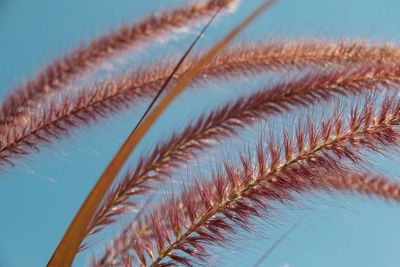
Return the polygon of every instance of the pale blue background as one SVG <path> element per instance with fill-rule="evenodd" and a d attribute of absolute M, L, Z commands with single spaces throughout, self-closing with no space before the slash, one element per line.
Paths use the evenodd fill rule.
<path fill-rule="evenodd" d="M 29 158 L 19 159 L 15 168 L 7 167 L 0 177 L 0 266 L 44 266 L 82 201 L 105 166 L 129 132 L 137 117 L 136 113 L 131 111 L 103 121 L 89 128 L 74 131 L 72 136 L 32 154 Z M 312 210 L 307 210 L 305 205 L 277 214 L 274 220 L 279 226 L 270 227 L 265 222 L 256 228 L 259 232 L 252 236 L 253 241 L 240 246 L 236 244 L 228 251 L 216 255 L 229 266 L 251 266 L 277 237 L 301 217 L 306 216 L 300 227 L 264 262 L 265 266 L 276 266 L 373 267 L 377 266 L 394 267 L 400 265 L 400 206 L 366 198 L 319 195 L 313 202 Z M 0 0 L 0 97 L 4 97 L 11 88 L 33 74 L 52 58 L 103 32 L 114 28 L 122 23 L 136 20 L 152 10 L 160 10 L 164 7 L 175 5 L 178 1 L 92 0 Z M 368 38 L 374 40 L 398 42 L 400 34 L 400 2 L 395 0 L 341 0 L 333 1 L 303 0 L 281 0 L 277 5 L 249 28 L 240 40 L 256 39 L 263 40 L 273 37 L 329 37 L 337 39 L 343 37 Z M 149 150 L 157 137 L 165 136 L 166 128 L 179 128 L 205 104 L 211 105 L 234 96 L 228 90 L 215 97 L 210 96 L 211 89 L 207 95 L 197 91 L 192 97 L 184 96 L 171 109 L 156 126 L 140 148 Z M 215 23 L 203 40 L 201 46 L 206 46 L 230 28 L 261 1 L 242 1 L 237 13 Z M 174 55 L 180 52 L 194 36 L 190 34 L 183 34 L 182 42 L 174 41 L 168 46 L 156 45 L 150 59 L 145 52 L 139 53 L 138 62 L 146 62 L 161 55 Z M 398 157 L 394 157 L 390 164 L 385 164 L 386 160 L 376 159 L 379 168 L 398 176 Z M 91 254 L 83 254 L 76 258 L 75 266 L 84 266 Z M 255 88 L 251 81 L 246 81 L 250 88 Z M 172 117 L 178 110 L 180 118 Z M 116 234 L 118 226 L 111 230 Z"/>

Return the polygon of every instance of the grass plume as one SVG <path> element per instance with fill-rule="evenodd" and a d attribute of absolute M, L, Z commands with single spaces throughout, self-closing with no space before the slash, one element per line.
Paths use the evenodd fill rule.
<path fill-rule="evenodd" d="M 234 224 L 249 230 L 249 219 L 254 216 L 260 216 L 269 210 L 271 201 L 284 201 L 292 199 L 292 192 L 303 194 L 306 190 L 318 188 L 338 189 L 342 191 L 356 190 L 365 193 L 373 193 L 386 198 L 394 197 L 398 201 L 399 187 L 395 184 L 390 184 L 388 180 L 364 177 L 362 181 L 357 175 L 350 178 L 347 168 L 343 167 L 349 164 L 356 166 L 363 161 L 360 153 L 361 149 L 382 153 L 388 149 L 398 147 L 400 139 L 400 102 L 391 98 L 385 98 L 378 109 L 369 101 L 362 107 L 356 106 L 351 109 L 349 121 L 342 120 L 342 114 L 335 113 L 333 120 L 324 121 L 318 126 L 308 122 L 307 133 L 302 132 L 304 127 L 299 127 L 293 139 L 285 132 L 282 145 L 277 145 L 271 137 L 266 150 L 262 144 L 258 146 L 255 166 L 250 156 L 242 156 L 240 169 L 233 164 L 225 163 L 224 172 L 215 174 L 211 181 L 197 180 L 193 187 L 184 187 L 182 195 L 177 198 L 171 198 L 150 213 L 150 216 L 130 229 L 127 240 L 119 240 L 115 243 L 128 245 L 134 252 L 134 256 L 123 252 L 123 257 L 130 257 L 130 261 L 143 265 L 158 266 L 170 266 L 176 264 L 191 265 L 193 259 L 201 260 L 207 256 L 205 244 L 221 243 L 226 240 L 226 233 L 235 231 Z M 111 248 L 106 251 L 106 255 L 92 265 L 103 264 L 118 264 L 118 253 Z M 364 186 L 357 186 L 355 181 L 364 182 Z M 146 234 L 149 224 L 152 235 Z"/>
<path fill-rule="evenodd" d="M 131 207 L 136 205 L 132 197 L 140 195 L 144 195 L 157 188 L 156 184 L 164 181 L 172 171 L 188 161 L 189 159 L 196 158 L 199 152 L 208 149 L 213 143 L 221 141 L 225 138 L 235 136 L 238 130 L 274 115 L 280 114 L 291 110 L 298 106 L 308 106 L 331 99 L 335 96 L 355 95 L 364 92 L 373 91 L 380 86 L 390 87 L 398 83 L 397 72 L 397 67 L 388 64 L 381 68 L 361 67 L 355 70 L 332 71 L 317 74 L 311 73 L 302 78 L 268 87 L 253 94 L 239 99 L 233 103 L 229 103 L 217 110 L 212 112 L 207 116 L 201 117 L 194 124 L 190 125 L 182 132 L 174 135 L 167 141 L 158 145 L 148 157 L 142 157 L 134 170 L 125 174 L 121 182 L 108 193 L 106 198 L 96 213 L 88 231 L 88 235 L 98 232 L 105 226 L 114 222 L 116 216 L 129 211 Z"/>
<path fill-rule="evenodd" d="M 232 78 L 239 74 L 255 74 L 262 70 L 277 71 L 303 70 L 308 67 L 325 67 L 331 65 L 347 66 L 351 64 L 367 64 L 398 61 L 400 53 L 399 49 L 389 44 L 371 44 L 366 41 L 341 41 L 336 43 L 327 41 L 315 40 L 306 40 L 290 41 L 277 40 L 264 43 L 242 44 L 228 49 L 205 66 L 199 76 L 194 82 L 200 82 L 206 80 L 220 79 L 223 77 Z M 96 99 L 96 104 L 106 106 L 108 102 L 118 102 L 118 100 L 126 98 L 131 99 L 133 95 L 147 97 L 152 97 L 156 91 L 169 76 L 176 64 L 177 60 L 171 59 L 156 64 L 141 68 L 124 77 L 118 78 L 85 90 L 85 94 L 77 97 Z M 200 54 L 185 61 L 172 81 L 174 83 L 202 56 Z M 29 120 L 32 115 L 28 111 L 17 116 L 11 116 L 7 123 L 9 125 L 17 124 L 21 121 Z M 87 101 L 87 108 L 90 109 L 93 101 Z M 27 108 L 21 105 L 15 107 L 22 109 Z"/>
<path fill-rule="evenodd" d="M 176 28 L 186 27 L 192 23 L 203 19 L 213 14 L 220 8 L 229 8 L 234 2 L 234 0 L 209 0 L 209 1 L 178 8 L 171 11 L 165 11 L 160 15 L 152 15 L 137 23 L 130 25 L 126 25 L 115 31 L 104 35 L 92 41 L 90 44 L 81 46 L 62 57 L 55 60 L 42 71 L 38 73 L 36 77 L 30 80 L 20 87 L 15 89 L 13 93 L 5 100 L 2 106 L 1 113 L 2 121 L 9 121 L 13 119 L 13 116 L 24 112 L 24 109 L 35 104 L 37 98 L 42 98 L 50 92 L 60 89 L 75 78 L 82 75 L 90 69 L 106 60 L 116 56 L 125 50 L 138 45 L 146 40 L 151 40 L 156 38 L 163 34 Z"/>
<path fill-rule="evenodd" d="M 0 161 L 12 163 L 11 156 L 27 154 L 32 147 L 37 147 L 43 142 L 51 142 L 51 138 L 57 138 L 69 133 L 70 129 L 80 125 L 89 123 L 132 105 L 140 99 L 151 97 L 155 95 L 158 89 L 167 78 L 173 68 L 173 61 L 162 67 L 148 68 L 133 72 L 131 76 L 107 82 L 90 90 L 82 90 L 77 96 L 64 99 L 61 104 L 51 104 L 40 114 L 30 112 L 13 117 L 12 122 L 1 125 L 2 139 L 0 150 Z M 233 77 L 239 73 L 252 73 L 261 69 L 274 69 L 318 64 L 322 66 L 334 61 L 343 64 L 363 59 L 363 65 L 370 65 L 361 71 L 355 71 L 353 75 L 365 80 L 371 75 L 370 83 L 384 83 L 385 79 L 391 82 L 395 81 L 398 76 L 396 65 L 390 62 L 395 61 L 396 49 L 387 45 L 378 47 L 358 44 L 359 42 L 341 43 L 324 47 L 315 42 L 310 41 L 297 44 L 288 44 L 277 53 L 276 43 L 271 43 L 262 48 L 253 49 L 249 48 L 233 49 L 219 56 L 204 67 L 194 82 L 208 81 L 211 79 Z M 182 77 L 193 64 L 194 58 L 183 66 L 171 82 L 173 84 Z M 381 54 L 388 57 L 381 58 Z M 316 50 L 312 48 L 321 48 Z"/>
<path fill-rule="evenodd" d="M 348 172 L 339 176 L 327 176 L 325 183 L 321 183 L 321 181 L 316 178 L 313 182 L 313 186 L 318 187 L 328 188 L 327 184 L 332 188 L 339 191 L 346 192 L 352 192 L 366 195 L 371 196 L 377 196 L 383 199 L 389 200 L 400 201 L 400 183 L 392 180 L 382 175 L 367 173 Z"/>

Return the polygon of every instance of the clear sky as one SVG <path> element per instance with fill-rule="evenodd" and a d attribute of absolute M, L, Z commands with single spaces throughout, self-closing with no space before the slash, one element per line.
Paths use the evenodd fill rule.
<path fill-rule="evenodd" d="M 34 152 L 28 157 L 16 160 L 16 167 L 6 167 L 0 177 L 0 267 L 44 266 L 81 203 L 109 160 L 129 133 L 142 107 L 136 107 L 131 110 L 101 121 L 95 125 L 74 131 L 71 136 Z M 400 243 L 400 205 L 362 197 L 333 196 L 318 193 L 317 197 L 303 200 L 299 206 L 283 207 L 283 211 L 276 212 L 274 218 L 266 222 L 258 222 L 256 233 L 251 235 L 243 234 L 239 244 L 215 254 L 220 261 L 230 266 L 251 266 L 268 249 L 272 242 L 302 217 L 302 223 L 274 252 L 265 262 L 264 266 L 279 267 L 285 266 L 364 267 L 399 267 Z M 0 99 L 4 98 L 13 87 L 32 75 L 53 58 L 104 32 L 115 28 L 123 23 L 137 20 L 150 12 L 173 6 L 186 1 L 84 0 L 0 0 Z M 400 2 L 395 0 L 324 0 L 281 0 L 246 31 L 237 41 L 264 40 L 275 38 L 315 37 L 336 39 L 347 38 L 366 38 L 376 41 L 389 41 L 397 43 L 400 35 Z M 185 95 L 166 113 L 140 146 L 141 151 L 149 151 L 157 138 L 168 136 L 166 128 L 180 129 L 184 123 L 196 117 L 197 112 L 206 105 L 208 109 L 223 101 L 236 96 L 232 92 L 216 85 L 206 89 L 207 95 L 200 90 L 191 95 Z M 128 56 L 105 69 L 114 71 L 123 65 L 136 64 L 179 54 L 194 37 L 193 33 L 183 33 L 166 45 L 163 40 L 152 47 L 144 47 L 132 57 Z M 243 0 L 235 13 L 218 20 L 206 34 L 199 46 L 205 47 L 218 38 L 254 8 L 261 0 Z M 398 155 L 390 160 L 379 158 L 373 159 L 379 169 L 396 177 L 400 176 Z M 75 266 L 85 266 L 91 253 L 83 253 L 75 260 Z M 245 81 L 246 88 L 256 88 L 255 84 L 249 80 Z M 135 162 L 138 155 L 132 155 L 131 163 Z M 109 232 L 114 233 L 118 232 L 118 225 Z"/>

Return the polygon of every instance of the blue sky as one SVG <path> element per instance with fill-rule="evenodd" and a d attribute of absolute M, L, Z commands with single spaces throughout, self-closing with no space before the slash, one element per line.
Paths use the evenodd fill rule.
<path fill-rule="evenodd" d="M 71 136 L 32 153 L 30 157 L 18 159 L 15 167 L 6 167 L 0 177 L 0 266 L 44 266 L 78 208 L 101 172 L 130 131 L 142 107 L 137 107 L 131 110 L 104 120 L 90 127 L 74 131 Z M 400 206 L 378 200 L 361 197 L 319 195 L 312 200 L 304 199 L 304 203 L 292 209 L 283 207 L 273 219 L 274 227 L 260 221 L 255 235 L 243 234 L 242 239 L 250 239 L 242 244 L 248 245 L 222 252 L 220 260 L 230 266 L 249 266 L 287 229 L 300 218 L 304 218 L 300 226 L 274 252 L 265 262 L 265 266 L 277 267 L 281 266 L 370 267 L 378 266 L 397 267 L 400 253 Z M 53 58 L 102 33 L 115 28 L 120 24 L 137 20 L 152 11 L 160 10 L 187 1 L 77 0 L 0 0 L 0 98 L 4 98 L 14 86 L 32 75 Z M 255 22 L 237 41 L 262 40 L 277 38 L 317 37 L 334 39 L 349 38 L 359 38 L 398 43 L 400 24 L 400 2 L 393 0 L 344 0 L 330 1 L 306 0 L 302 1 L 281 0 L 270 11 Z M 235 97 L 232 93 L 226 91 L 210 96 L 215 90 L 212 86 L 205 91 L 209 93 L 196 92 L 192 95 L 183 95 L 160 120 L 138 149 L 147 152 L 157 138 L 167 138 L 165 127 L 179 129 L 205 106 L 209 109 L 222 101 Z M 195 34 L 186 33 L 166 44 L 158 43 L 151 47 L 144 47 L 135 57 L 125 59 L 124 64 L 138 64 L 169 55 L 178 55 Z M 253 9 L 261 0 L 242 1 L 236 12 L 217 21 L 206 34 L 199 46 L 205 47 L 219 37 Z M 399 177 L 398 158 L 390 159 L 374 158 L 378 168 Z M 75 266 L 85 266 L 90 255 L 83 253 L 75 260 Z M 117 233 L 118 225 L 109 232 Z M 249 80 L 248 88 L 256 87 Z M 130 162 L 138 158 L 135 153 Z M 265 238 L 253 238 L 258 235 Z"/>

